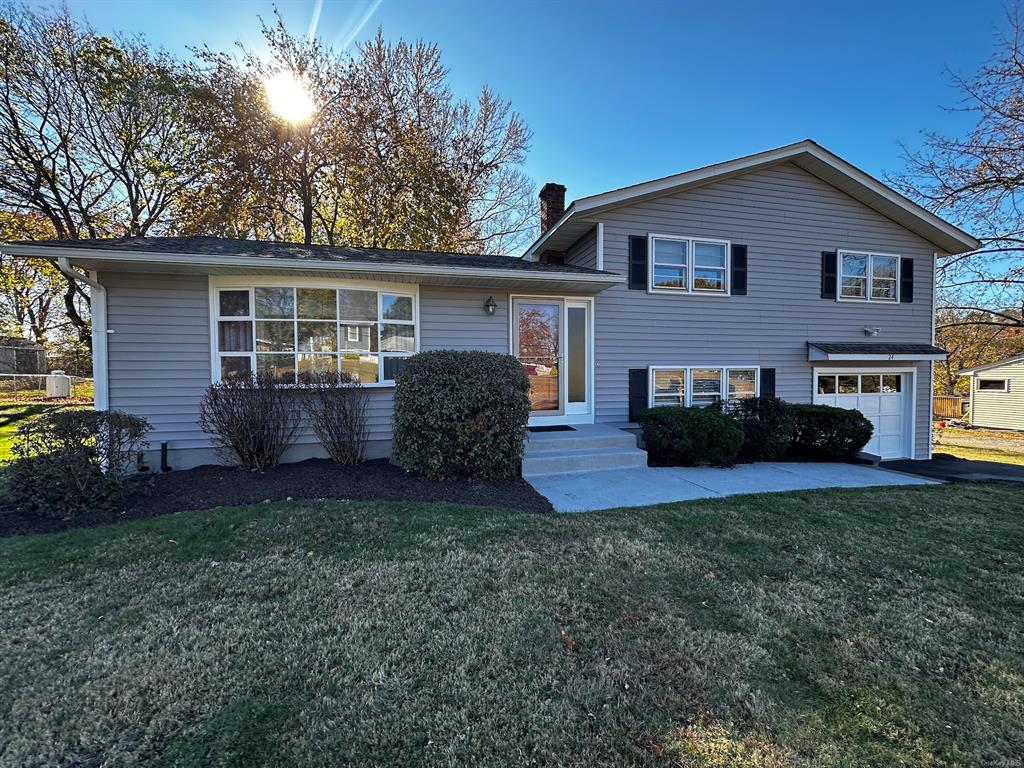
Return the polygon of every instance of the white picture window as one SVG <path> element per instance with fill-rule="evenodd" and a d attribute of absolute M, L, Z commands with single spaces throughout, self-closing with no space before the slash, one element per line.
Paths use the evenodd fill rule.
<path fill-rule="evenodd" d="M 731 247 L 729 241 L 661 235 L 649 235 L 650 266 L 649 273 L 649 290 L 657 292 L 663 291 L 727 295 L 729 290 L 728 277 Z"/>
<path fill-rule="evenodd" d="M 839 251 L 839 299 L 844 300 L 851 300 L 885 302 L 893 303 L 898 301 L 898 294 L 900 259 L 899 255 L 849 251 Z"/>
<path fill-rule="evenodd" d="M 649 406 L 708 406 L 719 402 L 755 397 L 759 394 L 759 367 L 755 366 L 652 366 L 649 370 Z"/>
<path fill-rule="evenodd" d="M 415 294 L 360 288 L 265 286 L 219 288 L 216 292 L 215 319 L 216 371 L 219 378 L 265 372 L 284 383 L 301 385 L 304 376 L 324 372 L 343 372 L 351 375 L 365 385 L 390 383 L 407 358 L 417 350 L 418 331 L 415 319 Z"/>

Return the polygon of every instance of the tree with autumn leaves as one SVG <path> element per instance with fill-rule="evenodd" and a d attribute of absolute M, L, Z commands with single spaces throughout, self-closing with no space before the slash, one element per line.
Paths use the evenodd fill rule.
<path fill-rule="evenodd" d="M 422 42 L 387 42 L 380 33 L 348 54 L 290 32 L 279 18 L 262 28 L 269 54 L 260 57 L 242 47 L 230 54 L 199 47 L 186 61 L 154 48 L 141 37 L 108 37 L 70 16 L 67 10 L 39 10 L 26 5 L 0 4 L 0 211 L 5 217 L 3 240 L 201 234 L 326 244 L 513 254 L 528 240 L 534 218 L 533 184 L 521 170 L 531 133 L 509 104 L 485 87 L 473 101 L 453 97 L 438 47 Z M 0 304 L 4 322 L 36 336 L 40 293 L 50 291 L 84 341 L 88 342 L 87 293 L 45 264 L 4 262 Z M 265 92 L 267 79 L 285 70 L 307 88 L 315 108 L 306 121 L 288 122 L 270 111 Z"/>

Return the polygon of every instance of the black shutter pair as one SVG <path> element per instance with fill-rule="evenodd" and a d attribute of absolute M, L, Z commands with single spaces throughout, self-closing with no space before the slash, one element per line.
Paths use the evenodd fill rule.
<path fill-rule="evenodd" d="M 836 251 L 822 251 L 821 256 L 821 299 L 836 299 L 838 287 L 838 256 Z M 914 298 L 914 258 L 903 257 L 900 261 L 900 272 L 899 299 L 900 303 L 912 303 Z"/>
<path fill-rule="evenodd" d="M 649 265 L 648 252 L 648 238 L 644 236 L 629 236 L 628 270 L 628 288 L 634 290 L 647 290 Z M 731 253 L 731 264 L 730 291 L 732 295 L 747 295 L 747 245 L 733 245 Z"/>
<path fill-rule="evenodd" d="M 636 422 L 640 412 L 647 408 L 648 388 L 648 368 L 628 369 L 628 414 L 630 422 Z M 776 368 L 761 368 L 759 392 L 761 397 L 776 397 Z"/>

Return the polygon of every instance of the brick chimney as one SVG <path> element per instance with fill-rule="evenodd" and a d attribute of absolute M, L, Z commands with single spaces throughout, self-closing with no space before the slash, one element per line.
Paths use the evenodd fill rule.
<path fill-rule="evenodd" d="M 565 197 L 566 187 L 560 184 L 548 182 L 542 187 L 539 194 L 540 204 L 540 233 L 542 234 L 551 228 L 564 212 L 565 208 Z"/>

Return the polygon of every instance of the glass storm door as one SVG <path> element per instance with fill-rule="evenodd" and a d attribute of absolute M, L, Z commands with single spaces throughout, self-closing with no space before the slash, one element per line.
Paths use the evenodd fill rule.
<path fill-rule="evenodd" d="M 590 339 L 589 306 L 588 302 L 565 301 L 565 319 L 566 331 L 564 335 L 566 382 L 565 413 L 570 414 L 584 414 L 590 412 L 589 393 L 589 361 Z"/>
<path fill-rule="evenodd" d="M 585 302 L 556 299 L 524 299 L 514 299 L 513 347 L 530 381 L 531 414 L 537 416 L 558 416 L 564 414 L 585 414 L 590 412 L 589 394 L 590 340 L 589 304 Z"/>

